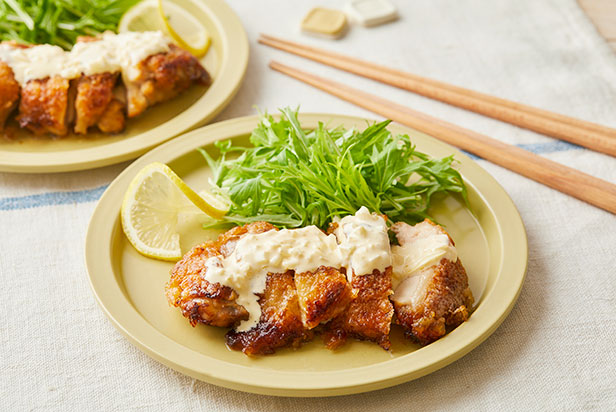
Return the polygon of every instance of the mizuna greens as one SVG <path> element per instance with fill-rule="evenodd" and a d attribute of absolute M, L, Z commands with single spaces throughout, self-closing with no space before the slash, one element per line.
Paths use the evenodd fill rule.
<path fill-rule="evenodd" d="M 122 15 L 140 0 L 2 0 L 0 4 L 0 40 L 14 40 L 20 43 L 35 44 L 54 44 L 68 50 L 72 47 L 79 35 L 93 36 L 107 30 L 116 31 L 117 25 Z"/>
<path fill-rule="evenodd" d="M 363 205 L 371 211 L 387 215 L 393 221 L 402 221 L 413 224 L 428 217 L 427 211 L 434 195 L 445 192 L 460 193 L 466 200 L 466 189 L 459 172 L 452 167 L 453 156 L 436 159 L 417 151 L 407 135 L 394 135 L 386 129 L 390 121 L 385 121 L 371 125 L 362 131 L 337 127 L 330 130 L 321 122 L 314 131 L 305 132 L 299 123 L 296 110 L 285 108 L 279 121 L 272 117 L 264 114 L 249 138 L 254 147 L 235 147 L 230 140 L 215 143 L 221 155 L 216 159 L 203 149 L 199 149 L 213 172 L 214 191 L 227 197 L 232 207 L 221 223 L 243 224 L 262 220 L 284 227 L 299 227 L 313 224 L 324 229 L 334 216 L 353 214 Z"/>

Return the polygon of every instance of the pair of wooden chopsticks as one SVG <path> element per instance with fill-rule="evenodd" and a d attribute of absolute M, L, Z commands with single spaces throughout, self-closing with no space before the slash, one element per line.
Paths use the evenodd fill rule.
<path fill-rule="evenodd" d="M 309 73 L 272 61 L 269 67 L 366 109 L 416 129 L 522 175 L 610 212 L 616 214 L 616 185 L 544 158 L 522 149 L 416 111 L 379 97 Z M 261 34 L 259 42 L 263 44 L 363 76 L 408 90 L 501 120 L 608 154 L 616 156 L 616 130 L 610 128 L 523 105 L 381 66 L 354 58 Z"/>

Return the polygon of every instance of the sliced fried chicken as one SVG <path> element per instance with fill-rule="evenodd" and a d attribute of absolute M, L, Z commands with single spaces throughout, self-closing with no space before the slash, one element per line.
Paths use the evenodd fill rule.
<path fill-rule="evenodd" d="M 214 326 L 225 327 L 230 327 L 237 324 L 241 321 L 248 319 L 248 312 L 241 306 L 236 303 L 237 293 L 228 287 L 205 280 L 206 262 L 209 258 L 219 255 L 217 242 L 209 242 L 195 247 L 182 258 L 173 268 L 171 278 L 166 287 L 166 294 L 169 304 L 180 308 L 183 315 L 189 319 L 190 323 L 194 326 L 198 323 Z"/>
<path fill-rule="evenodd" d="M 473 303 L 473 297 L 469 286 L 466 272 L 457 256 L 454 243 L 443 228 L 426 219 L 425 221 L 414 226 L 399 222 L 392 226 L 400 245 L 392 247 L 395 290 L 392 300 L 394 304 L 397 322 L 404 328 L 406 336 L 424 345 L 433 342 L 446 334 L 446 327 L 454 327 L 467 320 Z"/>
<path fill-rule="evenodd" d="M 184 316 L 188 318 L 193 326 L 199 323 L 213 326 L 226 327 L 232 327 L 247 319 L 249 315 L 245 308 L 236 303 L 238 295 L 232 288 L 206 280 L 207 267 L 206 262 L 211 258 L 217 256 L 226 256 L 232 252 L 238 239 L 245 233 L 259 233 L 274 229 L 274 226 L 263 222 L 257 222 L 240 227 L 236 227 L 220 235 L 216 241 L 209 242 L 196 246 L 181 259 L 172 269 L 170 281 L 166 284 L 166 294 L 169 304 L 180 308 Z"/>
<path fill-rule="evenodd" d="M 256 326 L 246 331 L 239 332 L 234 330 L 229 331 L 226 336 L 227 345 L 232 349 L 241 351 L 248 355 L 261 355 L 274 353 L 276 349 L 286 347 L 298 347 L 304 342 L 311 339 L 312 335 L 309 331 L 305 329 L 302 322 L 298 298 L 294 283 L 292 270 L 285 273 L 267 274 L 265 289 L 259 300 L 261 308 L 261 316 Z"/>
<path fill-rule="evenodd" d="M 26 83 L 22 88 L 21 93 L 21 97 L 17 119 L 21 127 L 27 128 L 38 135 L 49 133 L 59 136 L 63 136 L 67 134 L 68 130 L 67 123 L 67 112 L 69 84 L 69 80 L 56 76 L 50 78 L 31 80 Z"/>
<path fill-rule="evenodd" d="M 344 312 L 354 297 L 352 290 L 348 282 L 345 274 L 336 268 L 322 266 L 313 272 L 295 273 L 294 280 L 300 306 L 302 322 L 307 329 L 312 329 L 321 324 L 329 321 Z"/>
<path fill-rule="evenodd" d="M 0 60 L 0 130 L 1 132 L 4 128 L 5 123 L 8 117 L 15 108 L 19 99 L 20 93 L 20 88 L 18 82 L 14 79 L 14 74 L 10 66 Z"/>
<path fill-rule="evenodd" d="M 102 127 L 104 132 L 117 132 L 121 131 L 124 125 L 124 116 L 122 111 L 118 111 L 117 103 L 111 108 L 111 112 L 107 113 L 109 106 L 113 99 L 113 91 L 118 77 L 118 73 L 102 73 L 86 76 L 81 76 L 77 81 L 77 90 L 75 104 L 76 119 L 74 129 L 77 134 L 86 134 L 91 126 L 98 125 L 101 120 L 104 121 Z M 118 119 L 121 113 L 122 119 Z"/>
<path fill-rule="evenodd" d="M 100 131 L 104 133 L 118 133 L 125 129 L 125 104 L 117 99 L 112 99 L 107 106 L 96 124 Z"/>
<path fill-rule="evenodd" d="M 367 209 L 362 207 L 354 216 L 348 216 L 330 226 L 329 231 L 335 233 L 341 249 L 346 250 L 350 261 L 352 273 L 347 273 L 354 298 L 345 311 L 326 325 L 323 336 L 327 348 L 334 349 L 344 344 L 348 337 L 377 342 L 385 350 L 390 348 L 389 332 L 394 311 L 389 298 L 392 293 L 390 246 L 385 217 L 369 213 Z"/>
<path fill-rule="evenodd" d="M 160 102 L 171 99 L 187 89 L 194 83 L 198 83 L 207 86 L 211 84 L 211 77 L 195 57 L 188 52 L 174 45 L 170 45 L 170 50 L 165 53 L 160 53 L 150 56 L 140 63 L 138 68 L 139 74 L 136 79 L 128 79 L 125 75 L 124 80 L 127 91 L 128 117 L 132 118 L 142 113 L 148 107 Z"/>
<path fill-rule="evenodd" d="M 385 272 L 374 271 L 370 274 L 353 277 L 351 284 L 353 292 L 357 297 L 350 304 L 347 310 L 327 324 L 323 334 L 324 342 L 329 349 L 335 349 L 343 345 L 348 337 L 353 337 L 358 339 L 374 341 L 386 350 L 390 348 L 389 332 L 394 311 L 389 298 L 392 290 L 391 279 L 391 267 L 388 267 Z"/>

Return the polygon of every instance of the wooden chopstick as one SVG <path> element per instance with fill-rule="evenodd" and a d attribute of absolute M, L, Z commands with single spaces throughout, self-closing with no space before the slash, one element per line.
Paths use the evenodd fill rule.
<path fill-rule="evenodd" d="M 523 149 L 504 143 L 489 137 L 432 117 L 379 97 L 309 73 L 272 61 L 269 66 L 274 69 L 352 103 L 388 118 L 423 132 L 452 145 L 460 148 L 552 188 L 610 212 L 616 215 L 616 185 L 541 157 Z"/>
<path fill-rule="evenodd" d="M 616 129 L 562 115 L 466 89 L 365 61 L 355 58 L 262 34 L 259 39 L 260 43 L 310 59 L 334 67 L 397 87 L 462 108 L 560 139 L 616 157 Z"/>

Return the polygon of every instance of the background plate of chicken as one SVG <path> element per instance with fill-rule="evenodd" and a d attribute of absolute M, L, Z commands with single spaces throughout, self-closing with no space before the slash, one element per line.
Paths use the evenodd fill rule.
<path fill-rule="evenodd" d="M 121 61 L 112 64 L 121 67 L 113 72 L 98 73 L 95 62 L 90 67 L 96 75 L 73 75 L 67 62 L 75 64 L 101 54 L 105 49 L 99 46 L 96 38 L 80 38 L 70 53 L 73 59 L 58 55 L 59 48 L 42 47 L 39 57 L 49 64 L 43 65 L 36 61 L 22 71 L 17 66 L 31 52 L 7 41 L 0 46 L 0 170 L 27 173 L 54 172 L 89 169 L 132 159 L 165 141 L 209 121 L 228 104 L 240 86 L 248 62 L 248 41 L 240 21 L 223 0 L 172 0 L 206 27 L 211 39 L 211 47 L 204 57 L 197 59 L 186 51 L 163 40 L 162 47 L 154 48 L 149 40 L 150 54 L 139 50 L 141 43 L 133 38 L 114 39 L 111 33 L 99 35 L 108 42 L 108 50 L 120 50 L 113 57 Z M 62 74 L 44 78 L 45 73 L 37 75 L 36 71 L 46 70 L 57 61 Z M 138 73 L 129 73 L 126 60 L 139 59 Z M 119 41 L 124 47 L 116 47 Z"/>
<path fill-rule="evenodd" d="M 318 302 L 322 298 L 302 290 L 315 290 L 311 283 L 318 277 L 282 274 L 269 278 L 261 304 L 264 312 L 277 316 L 276 309 L 289 302 L 287 290 L 297 290 L 300 310 L 295 318 L 298 334 L 283 334 L 291 340 L 276 348 L 274 355 L 245 356 L 269 352 L 253 345 L 256 339 L 241 332 L 225 336 L 229 328 L 216 327 L 248 316 L 235 305 L 225 305 L 234 296 L 231 289 L 212 290 L 213 303 L 221 308 L 208 307 L 204 302 L 181 298 L 182 283 L 190 289 L 191 267 L 212 256 L 228 254 L 227 248 L 246 231 L 276 235 L 267 224 L 233 229 L 210 246 L 192 248 L 219 235 L 222 231 L 205 231 L 198 222 L 188 220 L 182 230 L 181 248 L 186 257 L 175 268 L 173 263 L 149 259 L 139 254 L 123 234 L 119 206 L 131 180 L 144 166 L 153 162 L 165 162 L 196 190 L 206 188 L 211 171 L 196 148 L 212 146 L 217 140 L 232 139 L 234 144 L 246 144 L 249 135 L 258 122 L 257 116 L 220 122 L 188 133 L 152 151 L 128 167 L 110 186 L 101 199 L 93 215 L 86 240 L 86 263 L 92 288 L 100 305 L 111 320 L 132 343 L 159 362 L 198 379 L 229 388 L 256 393 L 285 396 L 330 396 L 363 392 L 387 387 L 411 380 L 432 372 L 463 356 L 492 334 L 512 308 L 522 287 L 527 263 L 527 242 L 523 223 L 511 200 L 497 182 L 472 160 L 455 149 L 424 134 L 393 124 L 388 127 L 393 133 L 407 133 L 418 149 L 434 157 L 455 156 L 468 193 L 468 207 L 458 195 L 442 196 L 432 204 L 430 215 L 440 223 L 455 242 L 459 261 L 450 267 L 441 267 L 432 277 L 446 272 L 453 278 L 458 278 L 464 269 L 457 265 L 461 260 L 468 275 L 468 285 L 461 285 L 451 320 L 457 326 L 435 336 L 432 322 L 417 324 L 421 328 L 412 330 L 405 322 L 414 315 L 409 305 L 387 306 L 382 314 L 390 319 L 394 311 L 398 320 L 389 330 L 362 337 L 363 330 L 353 330 L 353 310 L 344 309 L 355 297 L 340 272 L 334 269 L 320 268 L 318 273 L 322 288 L 338 289 L 340 297 L 328 311 L 310 311 L 310 302 Z M 425 222 L 412 228 L 402 225 L 392 226 L 401 249 L 410 237 L 447 236 L 440 227 Z M 343 116 L 300 114 L 303 127 L 314 128 L 320 121 L 349 128 L 366 126 L 366 119 Z M 303 339 L 304 331 L 325 318 L 342 319 L 324 323 L 330 332 L 328 350 L 321 339 Z M 375 297 L 365 296 L 366 302 L 381 301 L 378 288 L 373 288 Z M 343 345 L 338 340 L 341 329 L 349 334 Z M 303 340 L 300 348 L 289 347 L 296 338 Z M 213 326 L 197 325 L 209 316 Z M 362 285 L 353 280 L 351 288 L 361 290 Z M 283 316 L 294 314 L 283 309 Z M 387 275 L 374 272 L 373 277 Z M 414 342 L 407 338 L 414 333 Z M 174 301 L 180 309 L 170 306 Z"/>

